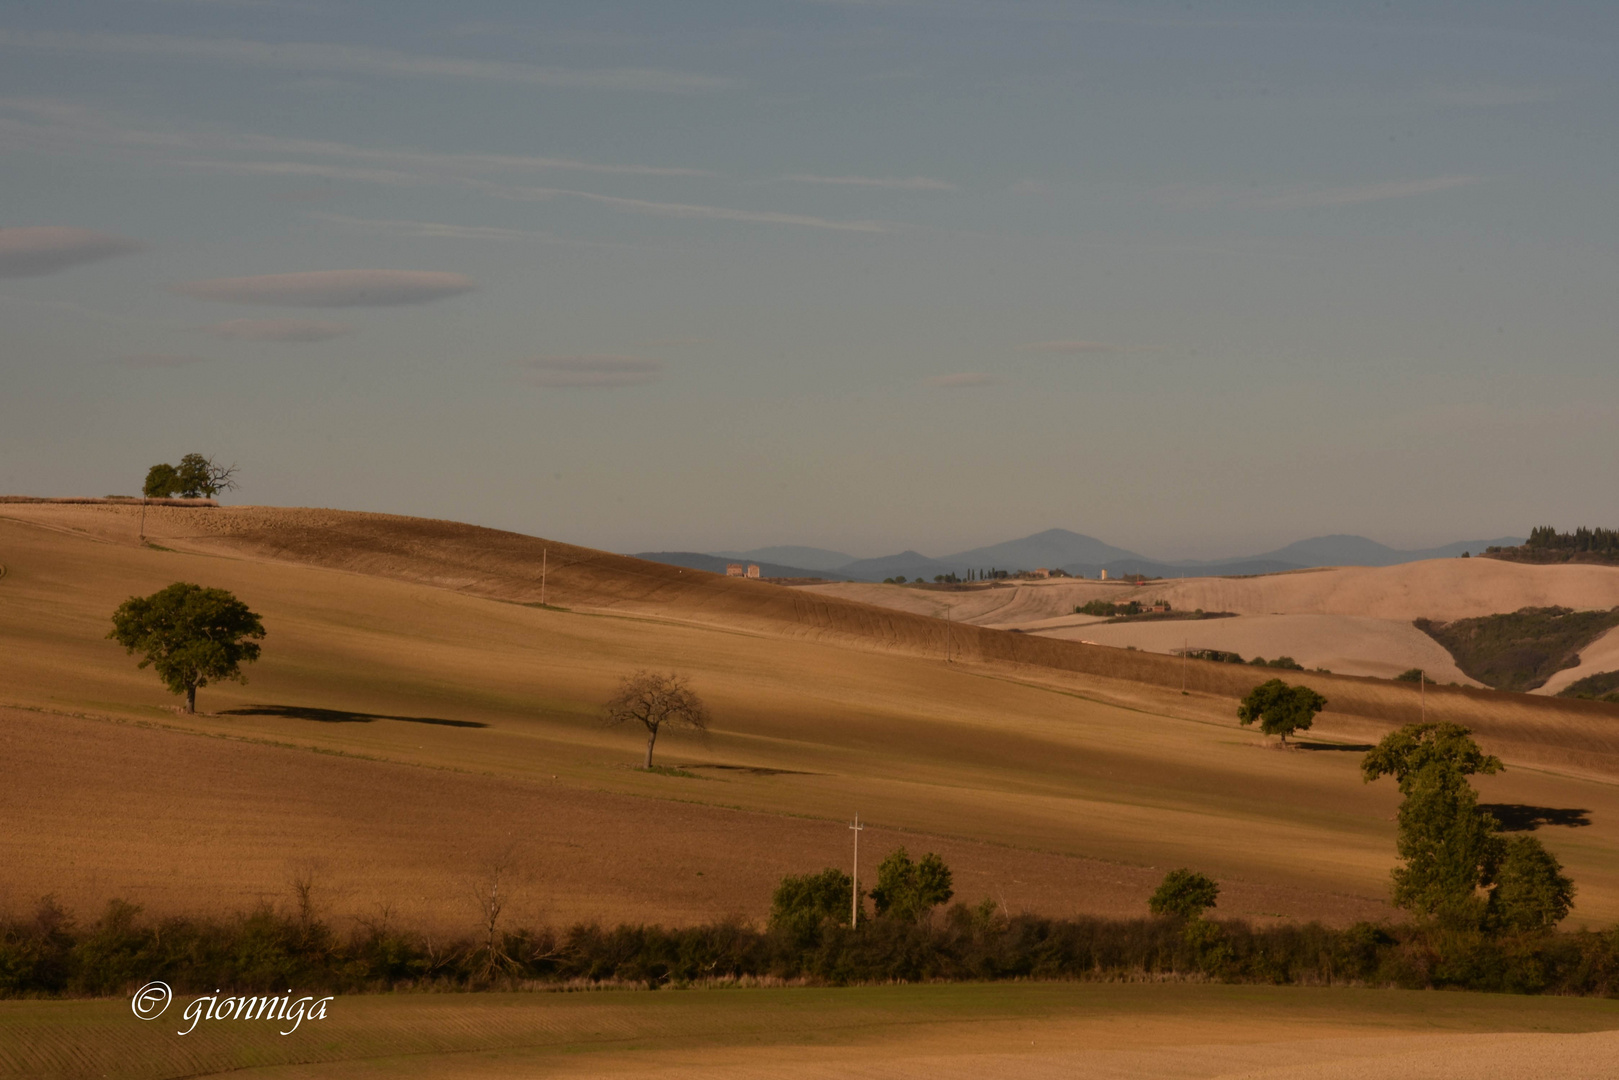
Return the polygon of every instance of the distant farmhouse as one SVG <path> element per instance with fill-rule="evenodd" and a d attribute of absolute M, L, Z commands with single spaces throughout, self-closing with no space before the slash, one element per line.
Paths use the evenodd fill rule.
<path fill-rule="evenodd" d="M 726 568 L 726 576 L 731 577 L 743 577 L 757 579 L 761 577 L 760 567 L 756 564 L 729 563 Z"/>

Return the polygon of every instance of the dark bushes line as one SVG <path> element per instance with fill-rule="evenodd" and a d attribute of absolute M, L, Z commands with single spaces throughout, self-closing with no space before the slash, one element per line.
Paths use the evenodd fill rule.
<path fill-rule="evenodd" d="M 371 923 L 342 936 L 325 924 L 264 910 L 226 920 L 185 919 L 141 920 L 138 907 L 115 901 L 95 924 L 80 927 L 48 900 L 31 919 L 0 922 L 0 996 L 118 995 L 155 978 L 169 983 L 177 993 L 246 992 L 351 992 L 402 989 L 458 990 L 611 983 L 657 987 L 750 978 L 836 985 L 860 982 L 1017 979 L 1088 980 L 1182 979 L 1274 984 L 1358 984 L 1593 995 L 1619 995 L 1619 931 L 1493 935 L 1364 923 L 1340 931 L 1315 924 L 1256 927 L 1238 920 L 1005 918 L 990 903 L 971 908 L 959 904 L 919 923 L 877 918 L 852 929 L 829 919 L 816 926 L 761 931 L 734 922 L 671 930 L 653 926 L 586 927 L 501 934 L 494 946 L 473 940 L 444 941 Z"/>

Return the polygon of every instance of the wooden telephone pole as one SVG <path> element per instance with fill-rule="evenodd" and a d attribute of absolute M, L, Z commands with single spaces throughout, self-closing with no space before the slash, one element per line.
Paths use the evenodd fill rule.
<path fill-rule="evenodd" d="M 858 925 L 859 906 L 858 869 L 858 844 L 860 832 L 864 829 L 857 814 L 853 824 L 848 827 L 854 831 L 854 850 L 851 907 L 851 929 Z"/>

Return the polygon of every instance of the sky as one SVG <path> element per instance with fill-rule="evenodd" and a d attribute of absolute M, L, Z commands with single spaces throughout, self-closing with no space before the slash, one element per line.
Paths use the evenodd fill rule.
<path fill-rule="evenodd" d="M 0 494 L 136 494 L 148 465 L 197 451 L 240 466 L 233 502 L 340 507 L 458 519 L 619 551 L 740 549 L 791 542 L 873 556 L 910 548 L 937 555 L 1061 526 L 1158 558 L 1221 558 L 1342 531 L 1406 548 L 1524 533 L 1534 524 L 1619 526 L 1619 4 L 1589 3 L 1055 3 L 1042 0 L 342 3 L 325 0 L 13 0 L 0 7 Z"/>

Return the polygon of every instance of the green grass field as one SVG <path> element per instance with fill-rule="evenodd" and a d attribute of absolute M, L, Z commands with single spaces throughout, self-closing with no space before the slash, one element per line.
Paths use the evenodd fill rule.
<path fill-rule="evenodd" d="M 1181 1058 L 1180 1047 L 1216 1047 L 1283 1061 L 1313 1055 L 1322 1060 L 1367 1053 L 1388 1041 L 1404 1051 L 1452 1037 L 1508 1032 L 1565 1035 L 1619 1028 L 1619 1002 L 1584 999 L 1529 999 L 1459 993 L 1157 984 L 1056 984 L 928 985 L 839 989 L 739 988 L 686 991 L 370 996 L 337 998 L 324 1021 L 308 1021 L 287 1037 L 267 1022 L 204 1021 L 187 1037 L 171 1021 L 187 1002 L 179 998 L 158 1021 L 137 1021 L 124 1000 L 0 1002 L 0 1075 L 39 1077 L 115 1076 L 132 1080 L 219 1075 L 370 1077 L 609 1075 L 705 1068 L 726 1074 L 789 1074 L 810 1065 L 841 1075 L 843 1067 L 929 1059 L 1011 1076 L 1027 1067 L 1064 1064 L 1077 1076 L 1080 1060 L 1137 1055 L 1137 1064 Z M 1204 1049 L 1193 1056 L 1218 1063 L 1222 1054 Z"/>

